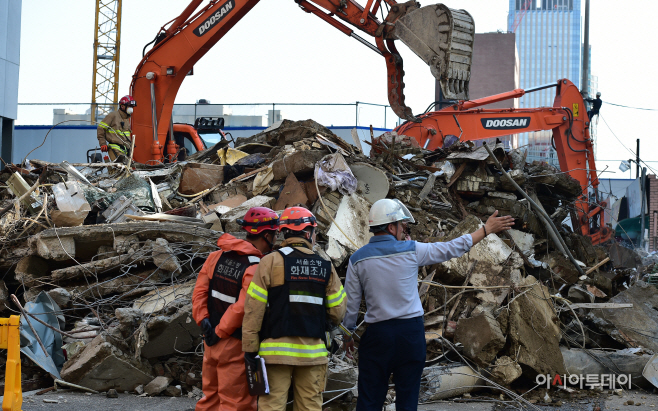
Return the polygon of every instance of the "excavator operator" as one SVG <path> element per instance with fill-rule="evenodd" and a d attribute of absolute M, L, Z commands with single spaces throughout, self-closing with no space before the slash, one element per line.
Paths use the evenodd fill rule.
<path fill-rule="evenodd" d="M 202 386 L 205 396 L 196 403 L 196 411 L 215 410 L 246 411 L 257 411 L 257 397 L 249 395 L 242 344 L 242 326 L 244 314 L 244 304 L 248 289 L 261 258 L 267 253 L 271 252 L 274 244 L 278 221 L 278 215 L 272 210 L 265 207 L 255 207 L 248 210 L 243 220 L 237 220 L 248 234 L 245 241 L 228 234 L 220 236 L 217 243 L 221 250 L 210 254 L 199 274 L 193 293 L 193 317 L 203 331 L 205 346 L 202 369 Z"/>
<path fill-rule="evenodd" d="M 131 143 L 130 117 L 133 113 L 133 109 L 136 105 L 136 101 L 129 94 L 120 99 L 119 104 L 119 109 L 111 112 L 99 123 L 97 130 L 97 137 L 100 145 L 101 151 L 109 153 L 108 154 L 112 162 L 121 155 L 127 156 Z"/>

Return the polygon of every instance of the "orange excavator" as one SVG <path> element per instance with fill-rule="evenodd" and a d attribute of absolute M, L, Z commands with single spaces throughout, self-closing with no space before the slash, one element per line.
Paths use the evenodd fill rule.
<path fill-rule="evenodd" d="M 575 204 L 577 220 L 573 225 L 576 230 L 579 226 L 582 234 L 591 237 L 593 244 L 601 244 L 611 239 L 614 231 L 604 225 L 604 212 L 607 205 L 605 201 L 600 201 L 598 190 L 599 182 L 594 158 L 593 143 L 589 131 L 590 122 L 584 101 L 578 88 L 569 80 L 562 79 L 554 83 L 526 90 L 519 89 L 471 101 L 461 101 L 443 109 L 418 116 L 419 122 L 407 122 L 396 128 L 396 133 L 415 138 L 421 146 L 430 150 L 441 148 L 446 137 L 450 135 L 457 136 L 461 141 L 470 140 L 481 140 L 514 134 L 544 130 L 552 130 L 554 147 L 557 153 L 561 170 L 567 173 L 579 182 L 582 188 L 582 194 Z M 485 109 L 480 107 L 496 102 L 521 97 L 525 94 L 553 87 L 557 89 L 553 107 L 492 109 Z"/>
<path fill-rule="evenodd" d="M 384 57 L 387 69 L 388 96 L 391 107 L 401 119 L 419 121 L 405 104 L 403 76 L 403 62 L 396 48 L 395 40 L 400 40 L 428 64 L 433 75 L 440 83 L 444 97 L 454 99 L 468 99 L 468 89 L 474 33 L 473 18 L 465 10 L 454 10 L 439 4 L 421 7 L 415 0 L 399 3 L 394 0 L 367 0 L 365 8 L 354 0 L 294 0 L 303 11 L 316 15 L 343 33 L 357 40 Z M 180 15 L 169 24 L 165 24 L 152 42 L 152 48 L 145 53 L 133 76 L 130 93 L 141 105 L 132 115 L 132 131 L 136 138 L 134 160 L 141 163 L 156 163 L 168 160 L 172 161 L 180 146 L 172 136 L 180 138 L 186 132 L 186 142 L 191 142 L 198 150 L 203 149 L 203 142 L 194 129 L 172 124 L 172 111 L 176 95 L 184 79 L 192 70 L 195 63 L 201 58 L 240 20 L 257 4 L 260 0 L 211 0 L 203 6 L 204 0 L 192 0 Z M 375 45 L 360 36 L 344 22 L 374 38 Z M 378 12 L 385 17 L 380 21 L 377 17 Z"/>

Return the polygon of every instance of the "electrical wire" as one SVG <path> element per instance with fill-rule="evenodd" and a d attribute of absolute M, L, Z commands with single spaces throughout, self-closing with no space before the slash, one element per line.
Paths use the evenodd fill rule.
<path fill-rule="evenodd" d="M 637 154 L 634 152 L 624 144 L 614 132 L 611 128 L 607 122 L 604 117 L 599 114 L 600 119 L 601 118 L 608 129 L 622 146 L 628 150 L 633 156 L 637 157 Z M 642 163 L 650 170 L 655 174 L 658 174 L 656 171 L 640 158 L 640 162 Z"/>
<path fill-rule="evenodd" d="M 658 109 L 650 108 L 645 108 L 635 107 L 618 104 L 612 103 L 605 101 L 603 103 L 614 106 L 626 108 L 631 109 L 641 110 L 648 111 L 658 111 Z"/>

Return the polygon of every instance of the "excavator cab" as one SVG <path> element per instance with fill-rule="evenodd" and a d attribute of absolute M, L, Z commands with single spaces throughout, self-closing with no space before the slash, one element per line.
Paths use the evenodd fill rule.
<path fill-rule="evenodd" d="M 200 117 L 195 120 L 194 125 L 183 123 L 173 123 L 173 132 L 174 136 L 173 140 L 167 137 L 167 157 L 172 161 L 184 161 L 189 156 L 199 151 L 205 150 L 220 141 L 227 139 L 223 131 L 225 121 L 223 117 Z"/>

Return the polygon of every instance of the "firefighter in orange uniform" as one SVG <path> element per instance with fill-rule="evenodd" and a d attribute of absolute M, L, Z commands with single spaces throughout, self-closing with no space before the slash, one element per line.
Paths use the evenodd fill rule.
<path fill-rule="evenodd" d="M 203 362 L 202 381 L 205 397 L 197 402 L 196 411 L 214 410 L 231 411 L 249 411 L 257 409 L 257 397 L 249 396 L 241 340 L 245 298 L 247 291 L 260 260 L 265 254 L 271 252 L 277 229 L 278 215 L 270 209 L 261 206 L 249 209 L 243 220 L 238 220 L 247 234 L 246 241 L 224 233 L 217 241 L 221 250 L 210 254 L 198 276 L 193 295 L 193 317 L 203 331 L 205 348 Z"/>
<path fill-rule="evenodd" d="M 328 358 L 325 333 L 328 320 L 338 326 L 344 316 L 346 307 L 345 291 L 331 263 L 312 252 L 317 224 L 314 215 L 307 209 L 300 207 L 291 207 L 284 210 L 279 220 L 279 228 L 285 239 L 278 250 L 264 257 L 257 268 L 247 293 L 243 326 L 243 348 L 246 360 L 253 362 L 257 354 L 265 360 L 270 391 L 269 395 L 259 396 L 258 405 L 260 411 L 286 410 L 287 395 L 292 381 L 294 388 L 294 411 L 322 411 L 322 392 L 325 386 Z"/>

